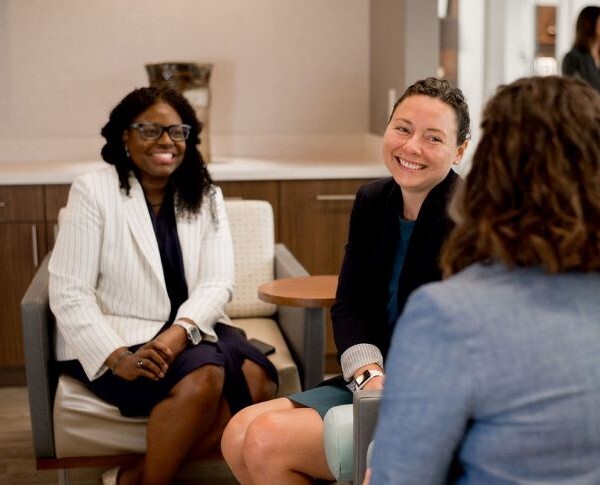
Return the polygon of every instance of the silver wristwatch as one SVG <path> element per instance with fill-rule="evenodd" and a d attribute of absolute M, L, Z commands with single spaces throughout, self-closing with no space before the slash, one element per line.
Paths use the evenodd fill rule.
<path fill-rule="evenodd" d="M 373 369 L 367 369 L 358 376 L 354 378 L 355 388 L 358 390 L 362 389 L 367 383 L 375 377 L 382 376 L 385 374 L 381 371 Z"/>
<path fill-rule="evenodd" d="M 176 320 L 174 324 L 182 327 L 186 332 L 188 341 L 194 346 L 199 344 L 202 340 L 202 335 L 200 331 L 197 326 L 188 322 L 180 320 Z"/>

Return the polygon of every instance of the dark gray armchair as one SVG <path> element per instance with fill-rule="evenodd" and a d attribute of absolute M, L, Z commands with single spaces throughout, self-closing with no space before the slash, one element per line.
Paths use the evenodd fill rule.
<path fill-rule="evenodd" d="M 21 302 L 21 310 L 34 451 L 38 469 L 62 469 L 61 480 L 68 479 L 67 473 L 69 468 L 86 467 L 108 467 L 120 465 L 136 458 L 140 453 L 110 453 L 106 454 L 57 456 L 53 411 L 58 380 L 54 360 L 54 344 L 55 322 L 48 302 L 48 255 L 40 266 Z M 324 364 L 324 343 L 325 335 L 323 315 L 307 312 L 302 308 L 278 307 L 274 318 L 297 367 L 302 389 L 311 388 L 323 380 Z M 307 272 L 283 244 L 276 244 L 274 248 L 274 270 L 275 278 L 306 276 Z M 235 210 L 250 201 L 238 201 L 232 205 L 228 203 L 228 210 Z M 234 230 L 235 223 L 230 216 L 235 247 L 237 237 L 245 237 Z M 249 337 L 254 335 L 247 329 Z M 236 252 L 236 273 L 238 256 Z"/>
<path fill-rule="evenodd" d="M 354 446 L 354 483 L 359 485 L 362 484 L 367 466 L 367 450 L 374 437 L 374 433 L 379 413 L 379 409 L 381 394 L 381 390 L 365 390 L 354 393 L 353 404 L 354 428 L 353 432 Z"/>

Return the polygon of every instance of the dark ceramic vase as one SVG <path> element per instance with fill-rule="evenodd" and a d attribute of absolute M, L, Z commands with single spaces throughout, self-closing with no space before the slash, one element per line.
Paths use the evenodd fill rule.
<path fill-rule="evenodd" d="M 145 65 L 151 86 L 162 87 L 169 87 L 183 94 L 193 107 L 202 126 L 199 149 L 205 163 L 211 162 L 210 139 L 210 125 L 209 120 L 211 96 L 209 83 L 213 65 L 209 64 L 186 62 L 164 62 Z"/>

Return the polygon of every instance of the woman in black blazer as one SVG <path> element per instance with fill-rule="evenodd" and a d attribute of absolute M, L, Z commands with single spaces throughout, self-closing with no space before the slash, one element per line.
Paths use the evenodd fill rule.
<path fill-rule="evenodd" d="M 441 245 L 450 228 L 446 205 L 458 176 L 451 170 L 462 158 L 469 139 L 469 113 L 462 92 L 447 81 L 428 78 L 411 85 L 397 102 L 383 137 L 383 159 L 392 177 L 365 185 L 358 191 L 351 217 L 348 241 L 339 280 L 336 301 L 332 309 L 334 332 L 343 374 L 309 391 L 251 406 L 234 416 L 225 430 L 222 441 L 223 454 L 236 477 L 242 484 L 263 483 L 309 483 L 316 479 L 333 479 L 326 460 L 323 442 L 323 416 L 331 407 L 352 402 L 352 392 L 357 389 L 383 388 L 383 364 L 394 326 L 411 291 L 421 285 L 441 278 L 438 261 Z"/>

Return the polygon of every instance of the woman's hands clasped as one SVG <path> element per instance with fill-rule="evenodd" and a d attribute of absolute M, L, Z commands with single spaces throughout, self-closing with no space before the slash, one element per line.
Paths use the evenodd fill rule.
<path fill-rule="evenodd" d="M 173 360 L 173 351 L 165 344 L 155 339 L 147 343 L 141 347 L 134 353 L 130 353 L 121 357 L 116 357 L 120 360 L 112 368 L 114 374 L 128 381 L 132 381 L 140 377 L 145 377 L 155 381 L 164 378 L 170 364 Z M 122 349 L 115 352 L 118 355 L 126 350 Z"/>
<path fill-rule="evenodd" d="M 139 377 L 145 377 L 156 381 L 163 378 L 168 370 L 169 366 L 184 349 L 187 343 L 187 339 L 185 331 L 182 327 L 174 325 L 140 348 L 134 353 L 128 352 L 126 348 L 121 348 L 112 353 L 107 362 L 112 363 L 111 368 L 114 374 L 131 382 Z"/>

